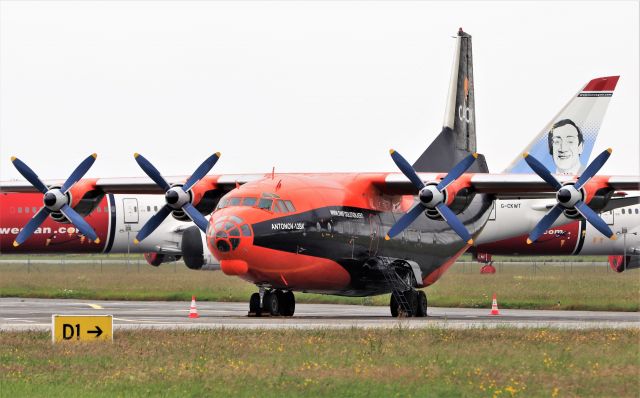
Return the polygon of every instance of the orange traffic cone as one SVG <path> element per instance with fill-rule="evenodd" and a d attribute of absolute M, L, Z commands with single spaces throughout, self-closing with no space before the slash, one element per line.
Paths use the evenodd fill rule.
<path fill-rule="evenodd" d="M 191 306 L 190 307 L 189 318 L 199 318 L 199 315 L 197 311 L 196 305 L 196 301 L 195 296 L 192 296 Z"/>
<path fill-rule="evenodd" d="M 500 315 L 497 302 L 496 294 L 494 292 L 492 302 L 492 308 L 490 314 L 491 315 Z"/>

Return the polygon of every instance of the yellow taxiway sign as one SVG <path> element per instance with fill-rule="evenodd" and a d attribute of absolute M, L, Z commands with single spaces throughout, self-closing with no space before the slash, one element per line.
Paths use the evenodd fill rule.
<path fill-rule="evenodd" d="M 112 315 L 62 315 L 54 314 L 52 317 L 52 342 L 73 341 L 102 341 L 106 340 L 113 341 L 113 319 Z"/>

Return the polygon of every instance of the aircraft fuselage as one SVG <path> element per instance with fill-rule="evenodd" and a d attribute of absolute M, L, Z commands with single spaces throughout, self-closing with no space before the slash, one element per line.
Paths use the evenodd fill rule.
<path fill-rule="evenodd" d="M 362 296 L 385 293 L 391 290 L 383 271 L 393 261 L 405 262 L 409 270 L 413 262 L 420 270 L 412 273 L 418 286 L 427 286 L 435 282 L 442 274 L 468 247 L 444 221 L 421 217 L 396 238 L 386 241 L 383 236 L 402 214 L 414 205 L 414 196 L 392 196 L 380 194 L 370 183 L 370 177 L 359 179 L 357 174 L 344 174 L 329 178 L 310 175 L 279 176 L 245 184 L 224 196 L 212 216 L 207 235 L 207 243 L 212 253 L 220 261 L 223 272 L 237 276 L 256 284 L 278 289 L 355 296 Z M 486 195 L 474 195 L 466 208 L 458 216 L 472 234 L 477 233 L 489 217 L 491 202 Z"/>

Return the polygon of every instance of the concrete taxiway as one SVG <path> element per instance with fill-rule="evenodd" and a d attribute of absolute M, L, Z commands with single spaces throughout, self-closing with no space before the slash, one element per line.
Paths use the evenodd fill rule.
<path fill-rule="evenodd" d="M 426 327 L 445 328 L 492 328 L 503 327 L 532 328 L 543 327 L 564 329 L 613 328 L 640 328 L 640 312 L 554 311 L 544 310 L 500 310 L 500 316 L 491 316 L 488 309 L 446 308 L 429 307 L 427 318 L 398 319 L 390 317 L 388 307 L 323 304 L 298 304 L 293 318 L 275 317 L 251 318 L 247 316 L 248 303 L 197 302 L 200 319 L 188 319 L 190 302 L 105 301 L 66 299 L 39 299 L 1 298 L 0 303 L 0 330 L 50 330 L 52 314 L 64 314 L 87 315 L 109 314 L 114 316 L 114 329 L 158 328 L 163 329 L 217 328 L 278 329 L 286 328 L 303 329 L 330 328 L 422 328 Z"/>

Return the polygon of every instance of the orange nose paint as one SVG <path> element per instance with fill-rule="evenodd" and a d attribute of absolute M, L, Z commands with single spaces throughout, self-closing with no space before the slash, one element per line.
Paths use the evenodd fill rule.
<path fill-rule="evenodd" d="M 227 275 L 245 275 L 248 271 L 248 265 L 246 261 L 240 260 L 221 260 L 220 265 L 223 272 Z"/>

